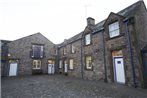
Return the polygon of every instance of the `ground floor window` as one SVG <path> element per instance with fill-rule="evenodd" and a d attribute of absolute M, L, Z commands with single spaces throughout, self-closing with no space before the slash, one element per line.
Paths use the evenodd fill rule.
<path fill-rule="evenodd" d="M 92 69 L 92 57 L 90 56 L 86 56 L 86 69 L 92 70 L 90 69 Z"/>
<path fill-rule="evenodd" d="M 71 59 L 69 61 L 69 69 L 71 69 L 72 70 L 74 65 L 74 61 L 75 60 Z"/>
<path fill-rule="evenodd" d="M 62 60 L 60 60 L 59 63 L 59 68 L 62 68 Z"/>
<path fill-rule="evenodd" d="M 33 69 L 41 69 L 41 60 L 33 60 Z"/>

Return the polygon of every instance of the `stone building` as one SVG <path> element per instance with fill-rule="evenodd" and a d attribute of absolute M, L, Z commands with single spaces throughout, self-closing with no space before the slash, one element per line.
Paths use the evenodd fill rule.
<path fill-rule="evenodd" d="M 95 20 L 92 18 L 87 18 L 87 25 L 84 30 L 80 33 L 69 39 L 66 39 L 62 44 L 58 45 L 59 55 L 59 73 L 61 74 L 62 73 L 70 76 L 75 77 L 86 79 L 97 80 L 103 80 L 107 82 L 114 82 L 131 86 L 138 87 L 136 86 L 143 87 L 147 87 L 147 59 L 146 61 L 147 55 L 147 26 L 146 28 L 147 22 L 147 11 L 145 5 L 143 1 L 139 1 L 117 13 L 115 13 L 111 12 L 108 17 L 108 18 L 96 24 L 95 25 Z"/>
<path fill-rule="evenodd" d="M 48 64 L 53 63 L 55 63 L 54 49 L 55 45 L 40 33 L 37 33 L 23 38 L 21 38 L 17 40 L 7 43 L 7 52 L 5 56 L 5 65 L 2 69 L 2 71 L 4 74 L 4 76 L 9 76 L 24 75 L 35 74 L 44 73 L 48 73 Z M 3 53 L 4 53 L 3 49 L 2 52 Z M 4 57 L 3 55 L 2 57 Z"/>
<path fill-rule="evenodd" d="M 130 86 L 139 87 L 147 87 L 147 26 L 146 28 L 147 22 L 147 10 L 143 1 L 139 1 L 135 3 L 117 13 L 111 12 L 106 19 L 96 24 L 95 23 L 95 19 L 91 18 L 92 17 L 87 18 L 87 25 L 83 31 L 69 39 L 65 39 L 61 44 L 56 45 L 47 39 L 41 34 L 39 33 L 32 35 L 10 42 L 6 43 L 5 45 L 8 50 L 6 53 L 6 58 L 3 62 L 2 72 L 9 76 L 11 72 L 11 65 L 16 66 L 17 70 L 16 71 L 17 75 L 22 75 L 40 73 L 44 73 L 44 74 L 49 72 L 49 65 L 55 65 L 54 68 L 56 73 L 78 78 L 94 80 L 103 80 L 106 82 L 112 82 Z"/>

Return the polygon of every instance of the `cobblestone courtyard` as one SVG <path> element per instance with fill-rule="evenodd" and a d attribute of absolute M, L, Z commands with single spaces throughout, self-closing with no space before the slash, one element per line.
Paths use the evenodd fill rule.
<path fill-rule="evenodd" d="M 147 89 L 143 89 L 139 88 L 135 89 L 130 87 L 119 85 L 108 83 L 106 83 L 98 81 L 94 81 L 78 79 L 68 77 L 60 75 L 33 75 L 35 76 L 30 76 L 12 77 L 8 77 L 2 78 L 1 84 L 2 89 L 1 90 L 2 98 L 147 98 Z"/>

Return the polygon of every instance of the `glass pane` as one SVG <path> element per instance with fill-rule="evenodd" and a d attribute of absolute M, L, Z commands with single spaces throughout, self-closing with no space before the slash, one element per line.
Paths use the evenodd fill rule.
<path fill-rule="evenodd" d="M 40 65 L 37 65 L 37 68 L 40 68 Z"/>
<path fill-rule="evenodd" d="M 92 60 L 91 56 L 87 56 L 86 59 L 86 65 L 87 69 L 91 69 L 92 67 Z"/>
<path fill-rule="evenodd" d="M 110 34 L 110 38 L 113 37 L 120 35 L 119 34 L 119 28 L 118 30 L 112 31 L 108 34 Z"/>
<path fill-rule="evenodd" d="M 33 60 L 33 65 L 36 65 L 36 60 Z"/>
<path fill-rule="evenodd" d="M 64 47 L 64 54 L 66 54 L 67 50 L 66 51 L 66 47 Z"/>
<path fill-rule="evenodd" d="M 119 35 L 119 23 L 117 22 L 114 23 L 109 25 L 109 33 L 110 37 L 114 37 Z"/>
<path fill-rule="evenodd" d="M 75 53 L 75 47 L 72 43 L 72 53 Z"/>
<path fill-rule="evenodd" d="M 62 60 L 60 60 L 59 68 L 62 68 Z"/>
<path fill-rule="evenodd" d="M 52 64 L 52 60 L 48 60 L 48 64 Z"/>
<path fill-rule="evenodd" d="M 31 57 L 37 57 L 35 58 L 43 57 L 43 46 L 37 45 L 32 45 L 33 52 L 33 56 Z"/>
<path fill-rule="evenodd" d="M 73 59 L 70 59 L 70 69 L 73 69 Z"/>
<path fill-rule="evenodd" d="M 85 38 L 86 43 L 85 41 L 86 45 L 90 44 L 91 38 L 90 39 L 90 34 L 87 34 L 85 37 Z"/>
<path fill-rule="evenodd" d="M 123 56 L 122 50 L 117 50 L 119 51 L 112 51 L 112 56 Z"/>
<path fill-rule="evenodd" d="M 36 68 L 36 65 L 33 65 L 33 68 Z"/>

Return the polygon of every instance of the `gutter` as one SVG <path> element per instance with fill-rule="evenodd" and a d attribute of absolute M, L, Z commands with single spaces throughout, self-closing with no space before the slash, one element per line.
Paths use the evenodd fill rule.
<path fill-rule="evenodd" d="M 105 50 L 105 46 L 104 33 L 104 28 L 102 33 L 103 39 L 103 52 L 104 64 L 105 75 L 104 82 L 108 82 L 107 77 L 107 72 L 106 61 L 105 54 L 106 56 Z"/>
<path fill-rule="evenodd" d="M 136 89 L 137 86 L 136 81 L 136 77 L 134 63 L 133 58 L 133 54 L 131 40 L 131 34 L 129 33 L 128 24 L 130 19 L 134 17 L 129 17 L 131 18 L 127 18 L 122 21 L 125 23 L 125 29 L 126 31 L 125 32 L 127 36 L 128 44 L 129 53 L 131 66 L 132 68 L 132 73 L 134 86 Z"/>

